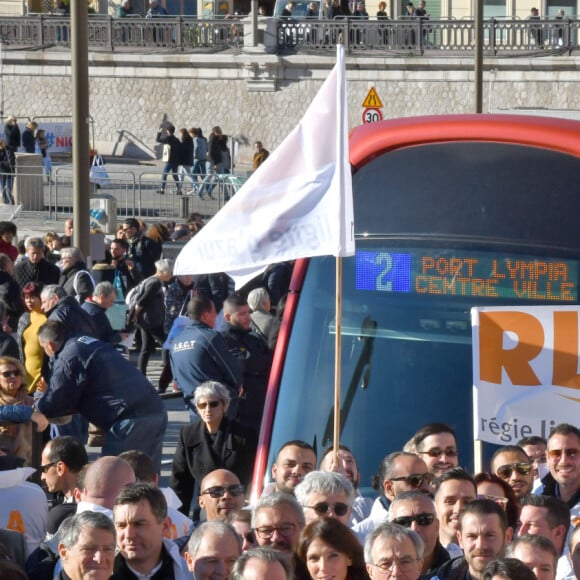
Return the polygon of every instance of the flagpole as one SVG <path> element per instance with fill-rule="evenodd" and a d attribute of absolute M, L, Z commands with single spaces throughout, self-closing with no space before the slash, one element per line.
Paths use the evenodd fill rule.
<path fill-rule="evenodd" d="M 340 441 L 340 422 L 341 400 L 341 365 L 342 331 L 342 258 L 337 256 L 336 259 L 336 278 L 335 301 L 335 366 L 334 373 L 335 377 L 334 392 L 334 424 L 333 441 L 334 455 L 338 456 Z"/>

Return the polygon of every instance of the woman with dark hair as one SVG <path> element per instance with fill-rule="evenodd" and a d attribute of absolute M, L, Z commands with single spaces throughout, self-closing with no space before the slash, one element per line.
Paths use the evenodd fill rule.
<path fill-rule="evenodd" d="M 477 487 L 477 499 L 489 499 L 499 504 L 504 510 L 506 514 L 508 525 L 515 531 L 518 526 L 520 512 L 520 508 L 517 500 L 510 485 L 496 475 L 484 472 L 475 475 L 474 479 Z"/>
<path fill-rule="evenodd" d="M 346 526 L 334 518 L 326 518 L 311 522 L 302 532 L 298 547 L 298 556 L 301 562 L 307 566 L 310 577 L 314 580 L 331 576 L 336 580 L 354 580 L 369 579 L 364 560 L 363 548 L 355 534 Z"/>
<path fill-rule="evenodd" d="M 21 316 L 18 322 L 17 333 L 18 341 L 20 352 L 20 359 L 24 364 L 26 375 L 26 381 L 32 394 L 36 389 L 36 385 L 41 373 L 44 357 L 44 351 L 40 345 L 38 339 L 38 331 L 47 319 L 46 314 L 42 311 L 40 295 L 44 285 L 40 282 L 29 282 L 22 288 L 22 294 L 24 305 L 26 310 Z"/>
<path fill-rule="evenodd" d="M 161 247 L 163 243 L 170 240 L 170 235 L 168 227 L 164 224 L 159 222 L 152 225 L 148 230 L 146 236 L 155 242 Z"/>

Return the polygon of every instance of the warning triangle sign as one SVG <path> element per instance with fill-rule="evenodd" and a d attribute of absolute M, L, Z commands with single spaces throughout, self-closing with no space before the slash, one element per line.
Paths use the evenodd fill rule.
<path fill-rule="evenodd" d="M 383 105 L 374 87 L 372 86 L 362 104 L 362 107 L 367 108 L 382 108 Z"/>

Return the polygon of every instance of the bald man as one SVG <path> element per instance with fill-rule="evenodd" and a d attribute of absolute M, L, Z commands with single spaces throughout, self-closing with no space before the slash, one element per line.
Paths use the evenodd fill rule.
<path fill-rule="evenodd" d="M 245 498 L 244 493 L 245 491 L 238 478 L 233 472 L 223 469 L 218 469 L 211 472 L 203 478 L 200 487 L 199 506 L 206 511 L 206 521 L 219 520 L 225 521 L 229 514 L 239 510 L 244 506 Z"/>
<path fill-rule="evenodd" d="M 135 482 L 135 474 L 129 463 L 119 457 L 106 456 L 100 458 L 88 466 L 84 477 L 83 488 L 80 493 L 80 501 L 77 508 L 77 513 L 84 511 L 99 511 L 104 513 L 112 519 L 112 511 L 115 499 L 121 490 L 130 483 Z"/>

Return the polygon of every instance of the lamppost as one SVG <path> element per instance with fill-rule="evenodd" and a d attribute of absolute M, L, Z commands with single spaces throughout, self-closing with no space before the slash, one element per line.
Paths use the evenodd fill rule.
<path fill-rule="evenodd" d="M 79 248 L 85 256 L 90 256 L 89 183 L 89 125 L 90 121 L 89 112 L 88 55 L 88 14 L 87 3 L 79 0 L 74 0 L 70 2 L 71 10 L 71 49 L 73 112 L 73 187 L 74 245 Z"/>

